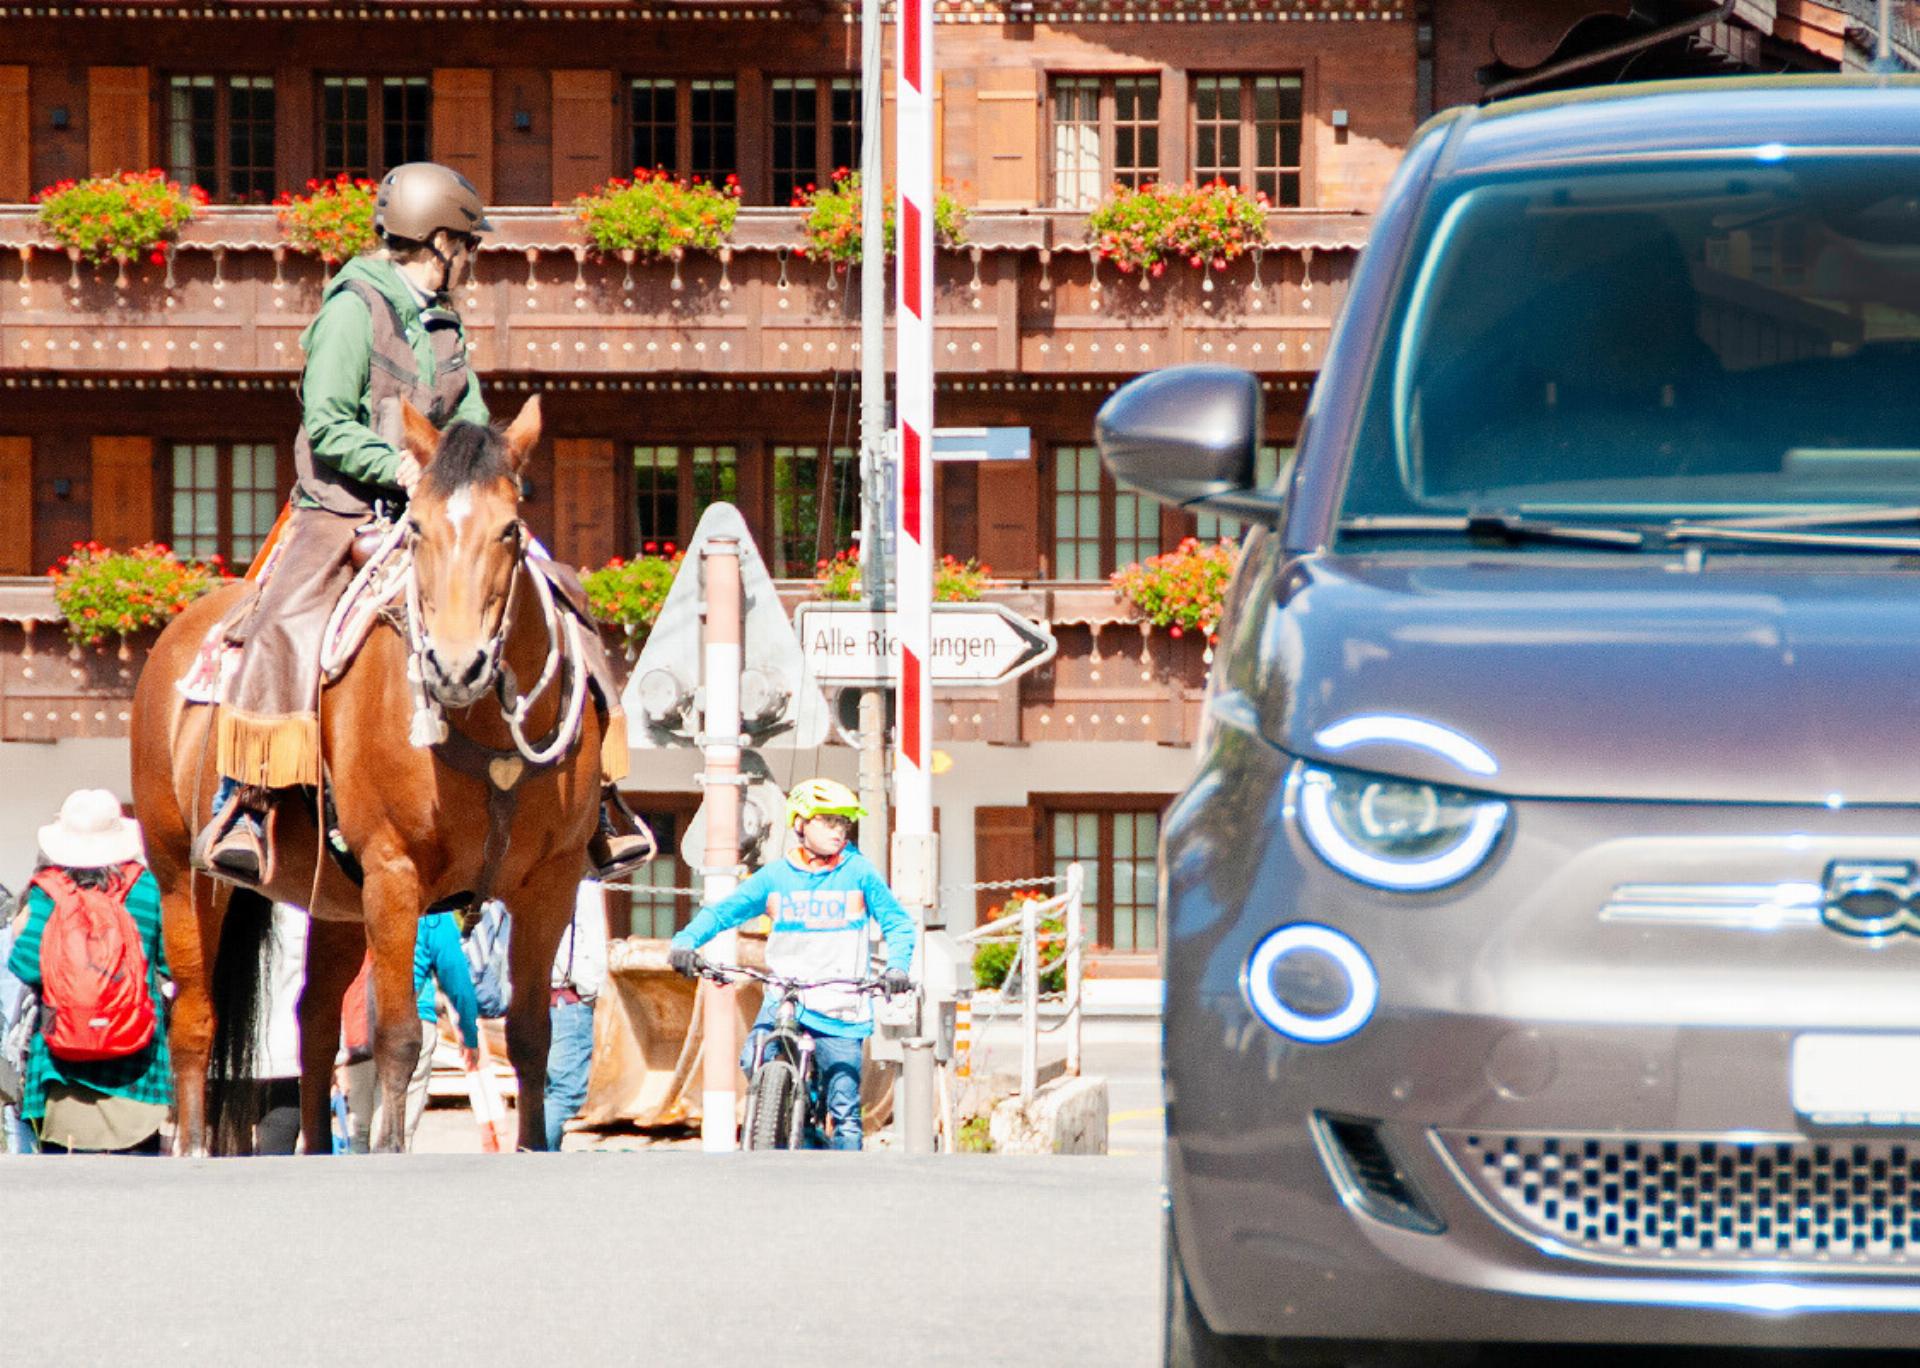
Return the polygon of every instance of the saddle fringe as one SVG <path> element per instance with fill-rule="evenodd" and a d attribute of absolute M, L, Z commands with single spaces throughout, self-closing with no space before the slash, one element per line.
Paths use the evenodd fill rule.
<path fill-rule="evenodd" d="M 320 768 L 316 717 L 310 713 L 284 717 L 250 714 L 228 705 L 218 710 L 216 765 L 220 773 L 245 784 L 274 789 L 318 785 Z"/>

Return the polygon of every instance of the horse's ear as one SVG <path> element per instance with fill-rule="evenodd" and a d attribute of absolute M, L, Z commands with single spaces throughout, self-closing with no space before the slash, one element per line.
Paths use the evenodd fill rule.
<path fill-rule="evenodd" d="M 540 395 L 531 395 L 505 432 L 504 437 L 508 450 L 509 465 L 516 475 L 523 474 L 541 435 L 542 421 Z"/>
<path fill-rule="evenodd" d="M 439 444 L 441 433 L 429 419 L 408 403 L 401 400 L 402 436 L 401 445 L 423 468 L 431 462 Z"/>

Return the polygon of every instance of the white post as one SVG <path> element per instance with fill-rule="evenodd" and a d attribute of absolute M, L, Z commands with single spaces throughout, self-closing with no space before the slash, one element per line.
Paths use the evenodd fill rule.
<path fill-rule="evenodd" d="M 1084 867 L 1075 861 L 1068 868 L 1065 918 L 1066 950 L 1066 991 L 1069 1019 L 1066 1025 L 1067 1075 L 1078 1077 L 1081 1072 L 1082 993 L 1083 989 L 1082 931 Z"/>
<path fill-rule="evenodd" d="M 897 628 L 901 647 L 895 775 L 896 833 L 892 877 L 898 896 L 922 931 L 937 914 L 931 786 L 932 730 L 931 674 L 933 553 L 932 448 L 934 422 L 933 245 L 935 199 L 932 0 L 898 0 L 896 98 L 898 177 L 896 346 L 899 485 L 896 546 Z"/>
<path fill-rule="evenodd" d="M 1037 1087 L 1038 1059 L 1038 1043 L 1039 949 L 1037 935 L 1036 903 L 1030 900 L 1022 903 L 1021 951 L 1023 1002 L 1023 1034 L 1021 1072 L 1021 1096 L 1023 1102 L 1030 1101 Z"/>
<path fill-rule="evenodd" d="M 701 873 L 703 902 L 709 906 L 732 894 L 738 883 L 740 798 L 740 685 L 743 622 L 739 543 L 731 537 L 713 537 L 702 549 L 706 613 L 703 658 L 704 711 L 702 744 L 706 762 L 703 780 L 707 828 Z M 706 996 L 702 1018 L 702 1149 L 709 1152 L 731 1152 L 737 1148 L 735 1085 L 737 1068 L 735 988 L 703 980 L 698 990 Z M 737 933 L 729 931 L 713 938 L 709 955 L 722 963 L 737 963 Z"/>

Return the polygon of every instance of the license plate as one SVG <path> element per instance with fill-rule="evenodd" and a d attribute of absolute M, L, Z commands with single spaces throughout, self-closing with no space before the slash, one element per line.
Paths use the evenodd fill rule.
<path fill-rule="evenodd" d="M 1920 1035 L 1857 1034 L 1853 1035 L 1801 1035 L 1794 1040 L 1791 1053 L 1791 1097 L 1796 1112 L 1820 1125 L 1920 1126 Z"/>

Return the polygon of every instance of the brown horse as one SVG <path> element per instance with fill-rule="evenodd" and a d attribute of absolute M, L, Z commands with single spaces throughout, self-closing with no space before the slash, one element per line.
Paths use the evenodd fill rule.
<path fill-rule="evenodd" d="M 330 1149 L 330 1082 L 340 1031 L 343 993 L 371 947 L 375 1050 L 384 1116 L 375 1149 L 404 1148 L 404 1093 L 421 1046 L 412 974 L 421 911 L 482 883 L 491 789 L 487 778 L 408 741 L 414 706 L 406 636 L 385 621 L 376 625 L 343 675 L 322 692 L 319 728 L 327 797 L 363 879 L 357 885 L 321 847 L 314 803 L 291 795 L 273 813 L 277 865 L 266 895 L 311 910 L 305 987 L 300 1000 L 302 1130 L 308 1154 Z M 247 589 L 234 585 L 192 604 L 161 635 L 138 682 L 132 721 L 133 792 L 153 872 L 162 890 L 166 952 L 178 987 L 171 1027 L 180 1153 L 246 1152 L 252 1141 L 232 1084 L 245 1080 L 267 902 L 190 872 L 187 850 L 217 785 L 208 742 L 212 708 L 186 702 L 176 687 L 211 631 Z M 537 395 L 504 432 L 456 422 L 443 434 L 409 408 L 404 446 L 424 468 L 408 510 L 419 640 L 418 677 L 442 709 L 456 746 L 464 736 L 490 752 L 517 753 L 500 697 L 543 677 L 551 620 L 540 611 L 518 506 L 519 478 L 540 431 Z M 513 914 L 508 1046 L 519 1079 L 519 1147 L 542 1150 L 550 965 L 572 912 L 599 806 L 601 718 L 586 705 L 575 744 L 547 765 L 527 765 L 491 888 Z M 561 718 L 567 691 L 555 679 L 522 715 L 522 736 L 547 737 Z"/>

